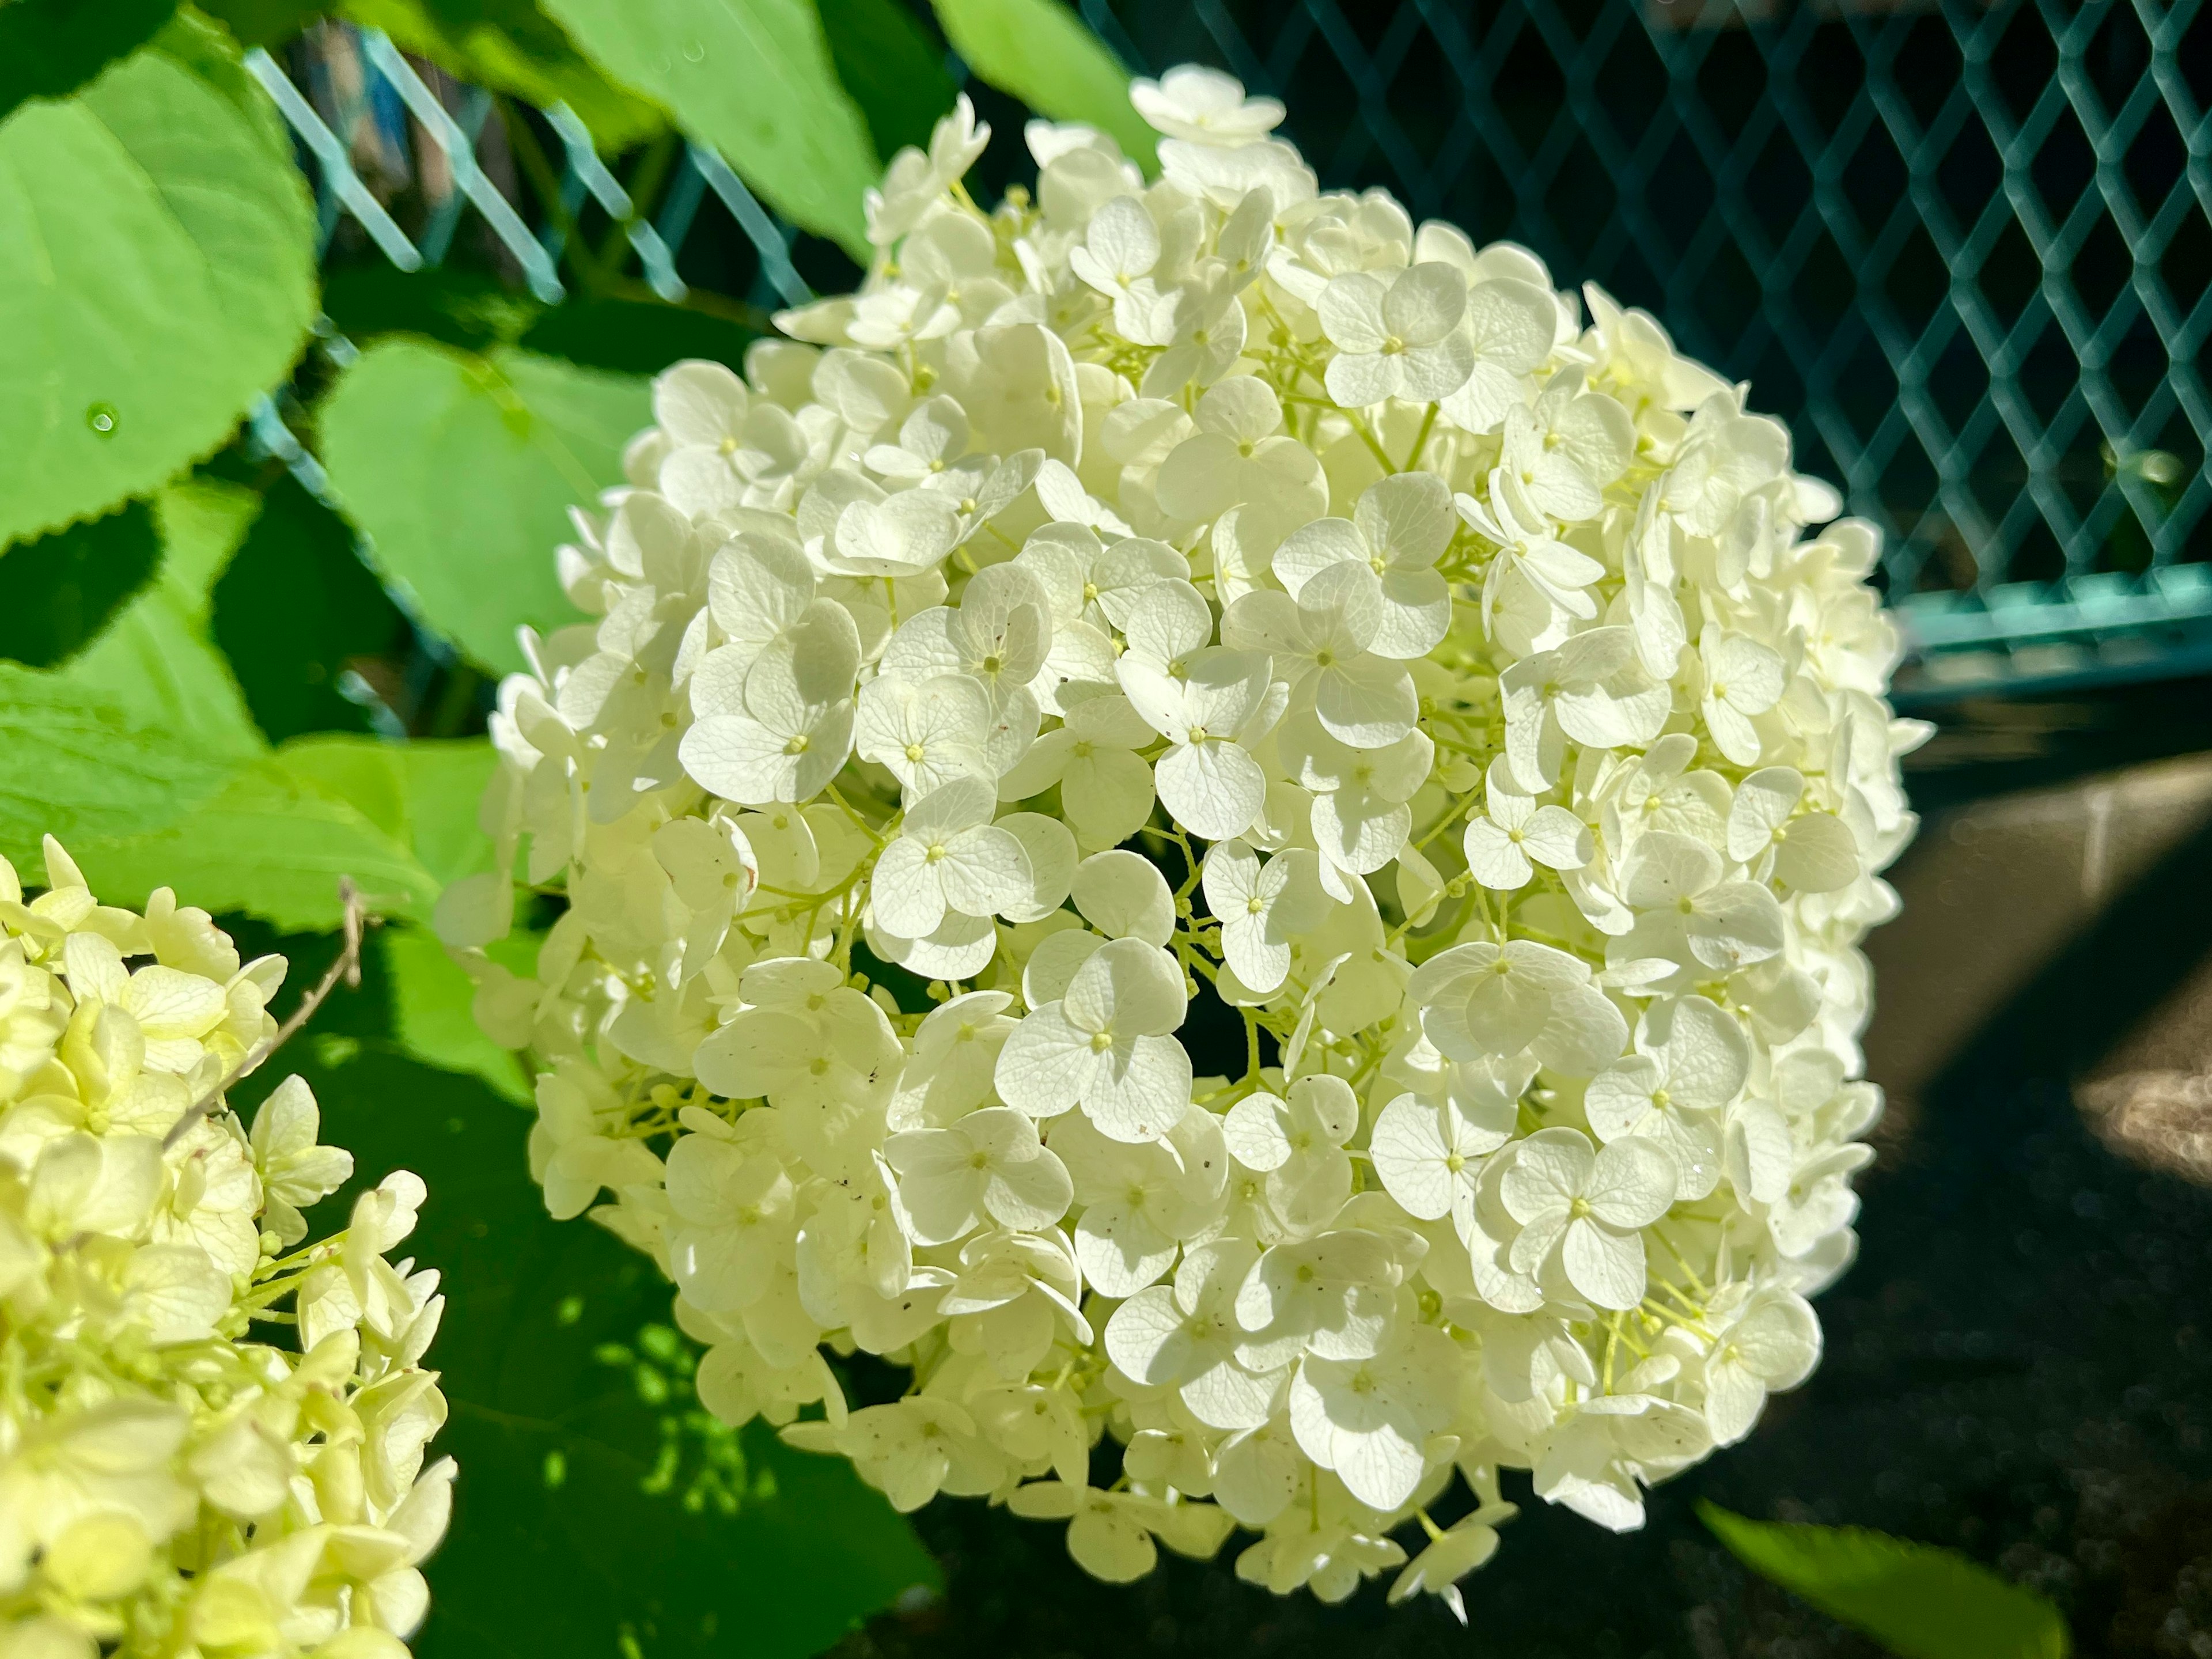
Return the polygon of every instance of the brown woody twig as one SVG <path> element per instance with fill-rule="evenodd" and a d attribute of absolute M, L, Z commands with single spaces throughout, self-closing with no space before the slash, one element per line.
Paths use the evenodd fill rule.
<path fill-rule="evenodd" d="M 360 955 L 366 920 L 361 894 L 350 878 L 340 877 L 339 891 L 343 909 L 342 951 L 323 976 L 276 1032 L 252 1048 L 239 1063 L 191 1105 L 163 1138 L 163 1152 L 172 1150 L 197 1122 L 213 1113 L 228 1090 L 258 1067 L 313 1017 L 342 979 L 349 989 L 360 984 Z"/>

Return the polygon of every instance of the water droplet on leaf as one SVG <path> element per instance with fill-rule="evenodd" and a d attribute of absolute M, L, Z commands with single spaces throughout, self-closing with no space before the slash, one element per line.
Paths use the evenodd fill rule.
<path fill-rule="evenodd" d="M 118 414 L 112 404 L 104 402 L 95 402 L 88 407 L 85 413 L 86 423 L 92 431 L 103 437 L 112 436 L 118 424 Z"/>
<path fill-rule="evenodd" d="M 683 48 L 684 59 L 696 64 L 703 62 L 708 55 L 705 43 L 695 40 Z"/>

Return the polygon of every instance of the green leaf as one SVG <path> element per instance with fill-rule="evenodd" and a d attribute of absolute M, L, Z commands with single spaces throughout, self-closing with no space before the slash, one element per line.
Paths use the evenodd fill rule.
<path fill-rule="evenodd" d="M 388 332 L 412 333 L 469 350 L 514 342 L 544 308 L 525 294 L 515 293 L 490 275 L 441 266 L 405 273 L 380 260 L 375 264 L 344 267 L 325 274 L 323 307 L 339 332 L 361 345 Z M 566 311 L 578 302 L 572 301 L 555 310 Z"/>
<path fill-rule="evenodd" d="M 818 0 L 823 22 L 838 77 L 863 112 L 878 155 L 887 158 L 906 145 L 927 148 L 935 121 L 952 108 L 957 89 L 945 64 L 944 49 L 911 10 L 896 0 Z"/>
<path fill-rule="evenodd" d="M 246 486 L 206 474 L 194 474 L 165 489 L 155 496 L 155 514 L 164 552 L 158 580 L 173 585 L 198 608 L 199 620 L 205 621 L 213 590 L 261 508 L 261 497 Z"/>
<path fill-rule="evenodd" d="M 80 651 L 152 574 L 160 555 L 153 515 L 146 503 L 139 500 L 98 520 L 76 525 L 5 550 L 0 556 L 0 655 L 38 667 L 50 667 Z"/>
<path fill-rule="evenodd" d="M 29 98 L 64 98 L 95 76 L 106 64 L 137 50 L 156 33 L 175 11 L 177 0 L 15 0 L 0 8 L 0 118 Z"/>
<path fill-rule="evenodd" d="M 293 929 L 334 929 L 343 918 L 337 878 L 349 876 L 375 914 L 425 924 L 447 881 L 490 865 L 490 848 L 475 826 L 475 807 L 495 759 L 483 739 L 398 743 L 335 733 L 295 740 L 265 759 L 240 767 L 207 796 L 143 831 L 64 839 L 102 897 L 136 905 L 154 888 L 167 884 L 210 910 L 240 912 Z M 4 785 L 0 785 L 0 830 L 6 824 Z"/>
<path fill-rule="evenodd" d="M 104 838 L 139 835 L 173 823 L 216 796 L 228 783 L 231 765 L 199 745 L 132 717 L 63 676 L 0 662 L 0 853 L 20 865 L 39 858 L 42 836 L 51 832 L 73 850 Z"/>
<path fill-rule="evenodd" d="M 406 775 L 410 805 L 410 842 L 419 860 L 443 884 L 493 866 L 493 849 L 478 823 L 478 806 L 499 759 L 487 739 L 416 740 L 399 747 L 397 752 Z"/>
<path fill-rule="evenodd" d="M 325 786 L 309 768 L 293 770 L 282 755 L 240 769 L 219 793 L 161 829 L 130 837 L 69 844 L 95 891 L 109 902 L 137 906 L 155 888 L 169 885 L 204 908 L 246 913 L 289 929 L 333 929 L 343 917 L 338 878 L 352 878 L 373 913 L 426 922 L 441 886 L 402 842 L 353 802 Z"/>
<path fill-rule="evenodd" d="M 1865 1529 L 1755 1522 L 1705 1502 L 1698 1510 L 1706 1525 L 1743 1564 L 1840 1621 L 1861 1630 L 1906 1659 L 2065 1659 L 2069 1645 L 2068 1629 L 2057 1611 L 2045 1597 L 2006 1581 L 1979 1564 L 1955 1553 Z"/>
<path fill-rule="evenodd" d="M 343 376 L 321 410 L 322 453 L 331 484 L 386 577 L 411 595 L 416 614 L 487 667 L 506 672 L 525 665 L 514 634 L 524 623 L 546 630 L 577 620 L 555 576 L 554 549 L 573 535 L 568 507 L 595 503 L 599 489 L 619 480 L 621 448 L 650 416 L 644 382 L 599 374 L 507 348 L 482 357 L 419 341 L 393 337 L 373 345 Z"/>
<path fill-rule="evenodd" d="M 488 739 L 418 739 L 395 743 L 368 738 L 332 734 L 298 739 L 285 745 L 279 756 L 287 772 L 349 802 L 382 833 L 408 851 L 441 888 L 458 877 L 492 867 L 492 848 L 477 824 L 477 805 L 498 760 Z"/>
<path fill-rule="evenodd" d="M 278 757 L 287 773 L 349 803 L 385 837 L 410 854 L 438 888 L 465 874 L 491 867 L 494 850 L 478 826 L 477 807 L 498 758 L 487 740 L 415 740 L 401 744 L 331 734 L 287 744 Z M 472 1018 L 474 984 L 428 930 L 395 926 L 383 932 L 380 947 L 392 988 L 393 1036 L 400 1048 L 430 1065 L 478 1076 L 504 1098 L 527 1105 L 533 1093 L 515 1055 L 486 1038 Z M 521 975 L 532 973 L 540 937 L 517 933 L 487 947 L 492 958 Z"/>
<path fill-rule="evenodd" d="M 815 0 L 544 0 L 579 46 L 616 80 L 659 101 L 695 139 L 715 148 L 772 208 L 801 228 L 835 239 L 858 261 L 868 260 L 862 193 L 878 182 L 880 167 L 862 116 L 837 80 Z"/>
<path fill-rule="evenodd" d="M 314 218 L 306 187 L 276 115 L 219 31 L 187 13 L 66 103 L 29 102 L 0 124 L 0 544 L 53 529 L 151 490 L 224 440 L 253 397 L 284 377 L 314 316 Z"/>
<path fill-rule="evenodd" d="M 287 474 L 272 486 L 254 523 L 213 590 L 212 635 L 234 670 L 255 722 L 273 742 L 317 731 L 367 732 L 371 728 L 368 711 L 337 689 L 349 660 L 391 654 L 410 638 L 407 621 L 356 554 L 354 532 L 344 521 Z"/>
<path fill-rule="evenodd" d="M 687 307 L 655 301 L 577 298 L 544 311 L 519 341 L 526 350 L 608 371 L 648 377 L 681 358 L 716 360 L 741 371 L 744 349 L 761 333 L 741 324 Z"/>
<path fill-rule="evenodd" d="M 662 130 L 662 117 L 652 103 L 612 84 L 580 54 L 562 28 L 529 0 L 344 0 L 332 7 L 356 22 L 381 29 L 404 50 L 427 58 L 460 80 L 514 95 L 539 108 L 565 101 L 590 130 L 599 148 L 611 153 L 630 147 Z"/>
<path fill-rule="evenodd" d="M 399 757 L 404 745 L 362 736 L 325 734 L 301 738 L 284 745 L 279 755 L 283 769 L 293 780 L 307 782 L 349 805 L 381 835 L 401 848 L 411 845 L 407 780 Z"/>
<path fill-rule="evenodd" d="M 420 1174 L 430 1194 L 404 1253 L 441 1271 L 448 1307 L 428 1362 L 438 1369 L 453 1414 L 429 1451 L 459 1462 L 453 1527 L 428 1565 L 432 1613 L 411 1646 L 418 1659 L 546 1659 L 546 1656 L 647 1654 L 654 1659 L 796 1659 L 819 1650 L 910 1586 L 936 1583 L 936 1569 L 905 1522 L 839 1461 L 792 1452 L 757 1425 L 741 1438 L 705 1429 L 683 1373 L 684 1345 L 667 1330 L 672 1288 L 646 1258 L 587 1221 L 552 1222 L 526 1168 L 527 1118 L 469 1078 L 415 1063 L 392 1048 L 376 998 L 386 961 L 375 954 L 362 992 L 335 997 L 310 1029 L 327 1035 L 294 1047 L 260 1075 L 267 1084 L 297 1068 L 323 1104 L 325 1139 L 356 1152 L 356 1182 L 322 1207 L 318 1222 L 335 1225 L 352 1194 L 398 1166 Z M 733 1515 L 713 1500 L 688 1507 L 711 1448 L 742 1455 Z M 328 957 L 296 952 L 293 979 L 304 985 Z M 599 1356 L 610 1346 L 629 1347 L 637 1363 L 616 1367 Z M 670 1442 L 680 1454 L 671 1480 L 654 1479 Z"/>
<path fill-rule="evenodd" d="M 530 1105 L 534 1095 L 517 1056 L 492 1042 L 479 1027 L 471 1012 L 476 985 L 433 933 L 410 927 L 385 928 L 378 942 L 392 982 L 394 1039 L 405 1052 L 428 1065 L 480 1078 L 499 1097 L 519 1105 Z M 540 937 L 514 934 L 489 946 L 489 955 L 511 970 L 527 975 L 532 969 Z"/>
<path fill-rule="evenodd" d="M 93 699 L 112 704 L 140 723 L 167 728 L 213 754 L 245 758 L 265 751 L 267 746 L 228 663 L 209 637 L 210 592 L 252 522 L 261 500 L 249 489 L 197 477 L 161 491 L 155 499 L 152 516 L 162 550 L 155 579 L 63 672 Z"/>
<path fill-rule="evenodd" d="M 938 17 L 950 42 L 979 77 L 1051 119 L 1086 123 L 1115 137 L 1127 155 L 1150 171 L 1156 167 L 1156 136 L 1128 101 L 1129 71 L 1061 0 L 933 0 Z"/>
<path fill-rule="evenodd" d="M 198 9 L 222 21 L 242 46 L 273 48 L 294 38 L 327 9 L 321 0 L 194 0 Z"/>

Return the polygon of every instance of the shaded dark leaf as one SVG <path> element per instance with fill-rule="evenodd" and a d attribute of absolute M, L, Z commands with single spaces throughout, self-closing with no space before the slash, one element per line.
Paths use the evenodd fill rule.
<path fill-rule="evenodd" d="M 270 489 L 261 513 L 214 590 L 213 634 L 229 659 L 257 723 L 273 742 L 317 731 L 368 732 L 371 727 L 365 708 L 341 695 L 337 684 L 349 659 L 379 656 L 404 645 L 407 622 L 357 556 L 350 528 L 288 475 Z"/>
<path fill-rule="evenodd" d="M 152 576 L 161 551 L 152 512 L 143 501 L 132 501 L 114 513 L 8 549 L 0 557 L 0 654 L 37 667 L 51 667 L 77 653 Z"/>
<path fill-rule="evenodd" d="M 338 331 L 361 345 L 386 333 L 411 333 L 468 349 L 512 342 L 532 326 L 543 307 L 526 295 L 517 295 L 490 276 L 448 267 L 403 272 L 379 260 L 377 264 L 330 270 L 325 276 L 323 307 Z"/>
<path fill-rule="evenodd" d="M 887 161 L 902 146 L 927 147 L 934 121 L 951 109 L 957 90 L 945 64 L 946 49 L 899 0 L 817 0 L 837 77 L 861 111 L 878 154 Z"/>
<path fill-rule="evenodd" d="M 94 77 L 108 64 L 137 50 L 152 37 L 176 10 L 176 0 L 15 0 L 0 9 L 0 118 L 27 99 L 65 97 Z"/>
<path fill-rule="evenodd" d="M 741 371 L 744 348 L 759 335 L 739 324 L 687 307 L 647 301 L 579 299 L 544 312 L 518 341 L 524 349 L 587 367 L 627 374 L 652 375 L 682 358 L 711 358 Z"/>
<path fill-rule="evenodd" d="M 329 8 L 319 0 L 196 0 L 199 10 L 222 21 L 243 46 L 273 48 L 294 38 Z"/>

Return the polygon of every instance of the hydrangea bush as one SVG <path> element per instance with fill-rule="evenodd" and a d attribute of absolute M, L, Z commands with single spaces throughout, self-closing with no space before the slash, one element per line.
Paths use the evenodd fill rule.
<path fill-rule="evenodd" d="M 228 936 L 161 888 L 141 914 L 99 903 L 66 853 L 46 842 L 47 890 L 27 902 L 15 869 L 0 859 L 0 1650 L 15 1659 L 94 1659 L 94 1655 L 300 1655 L 319 1659 L 402 1659 L 428 1598 L 418 1565 L 444 1534 L 453 1461 L 422 1466 L 446 1405 L 420 1359 L 439 1322 L 438 1275 L 385 1257 L 413 1228 L 423 1185 L 403 1171 L 359 1197 L 346 1230 L 309 1244 L 302 1211 L 349 1178 L 351 1156 L 319 1144 L 317 1103 L 296 1075 L 270 1093 L 246 1131 L 221 1103 L 221 1091 L 266 1051 L 278 1028 L 264 1010 L 287 969 L 275 955 L 242 965 Z"/>
<path fill-rule="evenodd" d="M 1856 1079 L 1870 987 L 1858 939 L 1896 905 L 1878 874 L 1912 832 L 1895 763 L 1918 733 L 1882 700 L 1898 645 L 1868 582 L 1878 541 L 1822 484 L 1792 473 L 1785 429 L 1596 289 L 1563 294 L 1529 252 L 1411 219 L 1386 193 L 1323 194 L 1261 100 L 1220 74 L 1186 68 L 1132 94 L 1162 138 L 1154 184 L 1092 129 L 1031 123 L 1038 185 L 983 211 L 961 183 L 988 138 L 964 103 L 869 198 L 876 261 L 860 292 L 787 313 L 738 374 L 703 362 L 668 369 L 625 471 L 558 559 L 584 623 L 525 642 L 535 671 L 504 684 L 494 734 L 506 763 L 484 809 L 503 866 L 449 893 L 441 925 L 464 948 L 506 931 L 514 878 L 567 898 L 528 981 L 476 960 L 487 1029 L 541 1057 L 532 1162 L 556 1215 L 592 1212 L 667 1271 L 711 1410 L 849 1459 L 902 1510 L 949 1492 L 1064 1523 L 1076 1559 L 1114 1581 L 1249 1529 L 1243 1577 L 1333 1599 L 1401 1563 L 1393 1594 L 1442 1593 L 1497 1547 L 1502 1468 L 1608 1528 L 1640 1523 L 1643 1488 L 1738 1438 L 1820 1356 L 1812 1296 L 1844 1268 L 1877 1091 Z M 856 1407 L 824 1349 L 911 1368 L 902 1398 Z M 1410 1562 L 1394 1534 L 1417 1520 L 1430 1541 Z"/>

